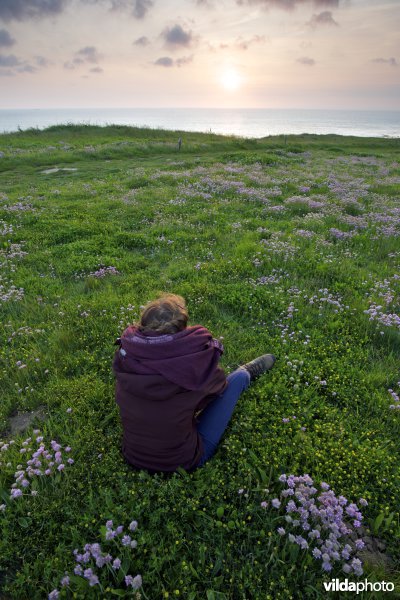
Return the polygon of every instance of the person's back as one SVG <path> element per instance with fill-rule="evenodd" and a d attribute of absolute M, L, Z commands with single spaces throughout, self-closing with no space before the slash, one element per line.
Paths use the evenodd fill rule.
<path fill-rule="evenodd" d="M 265 354 L 261 368 L 259 359 L 239 369 L 227 378 L 218 364 L 223 348 L 219 341 L 214 339 L 207 329 L 199 325 L 187 327 L 188 316 L 184 298 L 175 295 L 167 294 L 145 306 L 139 324 L 128 327 L 119 340 L 120 347 L 115 354 L 113 367 L 116 378 L 116 400 L 119 406 L 123 430 L 122 451 L 127 461 L 135 467 L 156 471 L 173 472 L 180 466 L 189 470 L 204 463 L 214 451 L 229 419 L 239 395 L 250 383 L 252 368 L 262 372 L 272 367 L 274 357 Z M 194 415 L 202 411 L 199 424 Z"/>

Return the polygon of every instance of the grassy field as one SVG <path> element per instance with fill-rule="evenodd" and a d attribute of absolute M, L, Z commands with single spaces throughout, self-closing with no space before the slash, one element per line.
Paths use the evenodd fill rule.
<path fill-rule="evenodd" d="M 317 599 L 327 596 L 324 585 L 333 579 L 392 583 L 400 594 L 400 495 L 400 370 L 400 269 L 399 140 L 303 135 L 254 140 L 122 127 L 61 126 L 0 136 L 0 309 L 1 313 L 0 492 L 0 598 L 9 599 L 142 597 L 146 599 L 219 600 Z M 169 477 L 130 470 L 120 454 L 121 431 L 111 368 L 115 338 L 138 317 L 140 307 L 162 290 L 177 293 L 187 298 L 191 324 L 201 323 L 226 345 L 222 363 L 227 373 L 261 353 L 272 352 L 279 358 L 273 370 L 259 379 L 241 398 L 217 454 L 205 467 L 189 474 L 182 471 Z M 21 415 L 28 421 L 26 430 L 15 433 L 12 427 Z M 357 598 L 379 598 L 381 593 L 368 591 Z"/>

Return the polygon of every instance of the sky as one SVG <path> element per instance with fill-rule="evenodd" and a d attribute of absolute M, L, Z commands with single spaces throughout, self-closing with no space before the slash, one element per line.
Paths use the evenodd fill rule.
<path fill-rule="evenodd" d="M 0 108 L 116 108 L 155 107 L 360 109 L 400 110 L 400 0 L 0 0 Z"/>

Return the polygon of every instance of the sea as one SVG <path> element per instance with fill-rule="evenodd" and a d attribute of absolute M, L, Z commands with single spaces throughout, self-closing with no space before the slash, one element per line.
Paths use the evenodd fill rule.
<path fill-rule="evenodd" d="M 66 108 L 64 109 L 0 109 L 0 133 L 11 132 L 33 128 L 43 129 L 49 126 L 60 124 L 81 124 L 104 125 L 117 124 L 170 130 L 214 133 L 249 138 L 257 138 L 285 134 L 335 134 L 347 136 L 400 138 L 400 111 L 375 111 L 295 109 L 252 109 L 158 108 Z"/>

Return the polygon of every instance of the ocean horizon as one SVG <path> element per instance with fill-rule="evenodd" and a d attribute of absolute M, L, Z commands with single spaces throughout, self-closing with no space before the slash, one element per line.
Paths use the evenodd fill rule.
<path fill-rule="evenodd" d="M 58 124 L 123 125 L 182 131 L 203 132 L 251 138 L 260 138 L 275 135 L 288 134 L 334 134 L 346 136 L 400 138 L 400 111 L 300 109 L 261 109 L 159 108 L 64 108 L 62 109 L 0 109 L 0 133 L 9 133 L 32 128 L 44 129 Z"/>

